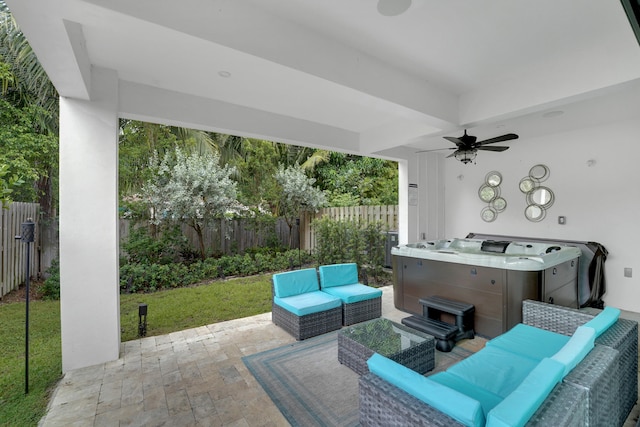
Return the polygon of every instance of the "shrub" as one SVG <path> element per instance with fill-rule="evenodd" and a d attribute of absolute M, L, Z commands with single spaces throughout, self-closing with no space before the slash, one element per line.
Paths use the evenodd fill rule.
<path fill-rule="evenodd" d="M 48 268 L 46 273 L 48 276 L 41 288 L 42 298 L 49 300 L 56 300 L 60 298 L 60 272 L 59 261 L 57 258 L 52 261 L 50 268 Z"/>
<path fill-rule="evenodd" d="M 337 221 L 324 217 L 313 222 L 313 227 L 317 241 L 316 248 L 316 257 L 319 264 L 332 264 L 350 262 L 355 262 L 362 268 L 366 267 L 377 278 L 382 271 L 382 264 L 384 260 L 385 240 L 385 230 L 382 222 L 374 222 L 363 226 L 359 221 Z"/>
<path fill-rule="evenodd" d="M 186 239 L 182 234 L 178 226 L 164 227 L 160 232 L 158 238 L 151 236 L 147 227 L 139 227 L 133 230 L 130 234 L 127 242 L 123 244 L 123 249 L 127 256 L 129 261 L 133 263 L 156 264 L 165 264 L 174 263 L 182 260 L 184 255 L 191 252 Z"/>

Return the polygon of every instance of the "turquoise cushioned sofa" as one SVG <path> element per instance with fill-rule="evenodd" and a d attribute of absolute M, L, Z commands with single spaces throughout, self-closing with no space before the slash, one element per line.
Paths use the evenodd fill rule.
<path fill-rule="evenodd" d="M 619 310 L 608 307 L 598 315 L 526 300 L 523 304 L 523 323 L 487 343 L 484 349 L 441 372 L 425 377 L 376 354 L 368 361 L 370 373 L 360 378 L 360 423 L 364 426 L 376 425 L 493 426 L 499 427 L 533 425 L 557 426 L 602 425 L 611 426 L 622 425 L 637 397 L 637 323 L 618 318 Z M 626 381 L 625 376 L 634 381 Z"/>

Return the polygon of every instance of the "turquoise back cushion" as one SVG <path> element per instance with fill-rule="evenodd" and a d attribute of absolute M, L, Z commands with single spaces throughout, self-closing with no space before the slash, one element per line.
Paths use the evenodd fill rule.
<path fill-rule="evenodd" d="M 311 268 L 275 274 L 274 274 L 272 278 L 275 296 L 282 298 L 314 291 L 319 291 L 319 287 L 316 269 Z"/>
<path fill-rule="evenodd" d="M 523 324 L 518 324 L 505 333 L 487 342 L 487 347 L 495 347 L 539 361 L 546 357 L 550 357 L 560 350 L 569 340 L 568 336 Z"/>
<path fill-rule="evenodd" d="M 617 321 L 619 317 L 621 312 L 619 309 L 612 307 L 605 307 L 603 311 L 594 318 L 582 326 L 590 327 L 594 329 L 596 333 L 596 338 L 598 337 Z"/>
<path fill-rule="evenodd" d="M 345 264 L 338 264 L 322 266 L 319 267 L 320 283 L 321 288 L 326 288 L 330 287 L 354 284 L 358 284 L 358 276 L 357 265 L 354 263 L 347 263 Z"/>
<path fill-rule="evenodd" d="M 375 353 L 367 362 L 369 371 L 395 386 L 463 424 L 467 426 L 484 426 L 485 418 L 482 408 L 479 402 L 455 390 L 431 380 L 392 360 Z"/>
<path fill-rule="evenodd" d="M 551 359 L 543 359 L 511 394 L 488 413 L 486 427 L 513 427 L 524 426 L 531 417 L 537 410 L 553 389 L 562 379 L 564 370 L 564 366 L 560 363 Z"/>
<path fill-rule="evenodd" d="M 577 329 L 567 343 L 557 353 L 552 356 L 552 359 L 562 363 L 565 368 L 563 377 L 567 375 L 577 364 L 581 362 L 584 358 L 594 347 L 595 337 L 596 331 L 592 328 L 584 325 L 577 328 Z"/>

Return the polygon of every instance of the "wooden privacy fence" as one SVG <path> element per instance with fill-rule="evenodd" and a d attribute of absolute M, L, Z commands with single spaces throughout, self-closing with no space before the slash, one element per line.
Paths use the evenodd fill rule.
<path fill-rule="evenodd" d="M 31 251 L 30 262 L 30 271 L 33 276 L 39 272 L 39 259 L 38 255 L 40 242 L 40 234 L 38 225 L 39 211 L 39 205 L 34 203 L 12 202 L 7 209 L 0 209 L 0 298 L 13 290 L 18 289 L 19 285 L 25 282 L 26 274 L 26 251 L 28 246 Z M 36 223 L 35 230 L 34 243 L 28 244 L 14 238 L 21 235 L 21 224 L 30 218 Z"/>
<path fill-rule="evenodd" d="M 270 245 L 269 239 L 275 239 L 284 246 L 289 247 L 290 230 L 283 218 L 276 220 L 274 233 L 259 230 L 248 220 L 240 219 L 228 221 L 218 219 L 213 227 L 205 227 L 203 234 L 204 245 L 207 251 L 226 255 L 243 252 L 247 249 Z M 199 248 L 198 236 L 193 228 L 183 224 L 181 228 L 182 234 L 186 237 L 192 248 Z M 132 228 L 132 222 L 126 219 L 120 219 L 120 240 L 121 244 L 127 241 Z M 292 248 L 298 248 L 299 237 L 298 228 L 295 224 L 291 231 Z"/>
<path fill-rule="evenodd" d="M 294 224 L 291 231 L 283 218 L 276 220 L 274 233 L 257 230 L 249 220 L 221 221 L 217 227 L 208 228 L 204 233 L 205 247 L 211 252 L 224 254 L 241 253 L 250 248 L 264 246 L 272 243 L 268 239 L 274 239 L 284 246 L 294 248 L 312 250 L 316 247 L 311 225 L 314 219 L 326 216 L 334 220 L 360 221 L 364 224 L 381 221 L 390 230 L 398 230 L 398 206 L 388 206 L 368 206 L 325 208 L 316 213 L 306 213 L 300 217 L 300 224 Z M 54 220 L 44 223 L 39 218 L 39 204 L 15 202 L 6 209 L 0 209 L 0 298 L 18 287 L 25 282 L 26 244 L 14 238 L 21 233 L 21 224 L 31 217 L 36 222 L 34 243 L 31 244 L 30 271 L 32 276 L 42 276 L 50 266 L 52 260 L 58 257 L 58 221 Z M 194 230 L 183 224 L 182 231 L 194 248 L 198 248 L 198 241 Z M 120 223 L 120 239 L 123 243 L 128 238 L 131 227 L 130 221 L 122 219 Z"/>
<path fill-rule="evenodd" d="M 384 229 L 385 227 L 390 231 L 397 231 L 398 227 L 398 205 L 382 205 L 378 206 L 335 207 L 328 208 L 324 208 L 315 213 L 311 212 L 307 212 L 302 216 L 300 228 L 301 228 L 301 249 L 307 250 L 311 250 L 315 249 L 315 238 L 312 226 L 312 222 L 325 216 L 332 220 L 345 221 L 359 221 L 364 225 L 375 222 L 382 222 Z"/>

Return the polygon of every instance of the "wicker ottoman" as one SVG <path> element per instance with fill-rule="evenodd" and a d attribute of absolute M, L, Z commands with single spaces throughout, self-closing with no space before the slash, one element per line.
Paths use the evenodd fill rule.
<path fill-rule="evenodd" d="M 379 318 L 341 329 L 338 335 L 338 361 L 348 367 L 360 375 L 368 374 L 367 361 L 374 353 L 378 353 L 395 361 L 419 373 L 423 374 L 433 369 L 435 364 L 435 357 L 434 353 L 435 341 L 433 337 L 384 318 Z"/>

